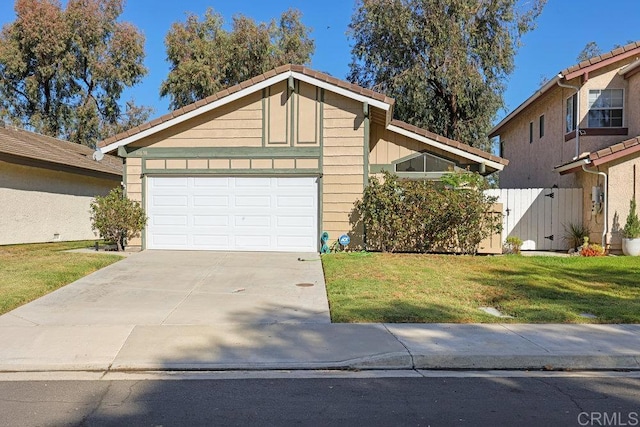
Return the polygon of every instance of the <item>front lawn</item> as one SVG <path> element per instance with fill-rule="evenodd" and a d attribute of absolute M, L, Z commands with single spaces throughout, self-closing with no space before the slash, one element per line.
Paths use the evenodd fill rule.
<path fill-rule="evenodd" d="M 495 257 L 365 253 L 326 254 L 322 258 L 333 322 L 398 322 L 510 323 L 640 323 L 640 257 L 545 257 L 499 256 Z M 493 307 L 515 318 L 511 319 L 494 317 L 480 311 L 478 307 Z M 595 315 L 594 319 L 580 316 L 584 313 Z"/>
<path fill-rule="evenodd" d="M 61 243 L 31 244 L 25 245 L 0 246 L 0 315 L 17 307 L 40 297 L 76 280 L 115 262 L 122 258 L 116 255 L 70 253 L 63 251 L 91 246 L 93 242 L 65 242 Z"/>

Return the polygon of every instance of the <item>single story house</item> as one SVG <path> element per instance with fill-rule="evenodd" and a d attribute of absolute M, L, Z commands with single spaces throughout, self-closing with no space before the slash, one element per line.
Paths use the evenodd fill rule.
<path fill-rule="evenodd" d="M 106 156 L 100 163 L 92 159 L 93 150 L 88 147 L 24 130 L 0 125 L 0 245 L 60 241 L 89 240 L 99 237 L 92 229 L 90 221 L 90 203 L 96 195 L 104 195 L 122 183 L 122 160 L 113 156 Z"/>
<path fill-rule="evenodd" d="M 125 184 L 128 197 L 141 202 L 145 206 L 149 221 L 141 237 L 128 244 L 146 249 L 276 251 L 318 251 L 322 233 L 328 231 L 331 243 L 344 234 L 350 235 L 354 246 L 363 244 L 352 214 L 355 201 L 361 197 L 370 177 L 385 170 L 413 179 L 435 179 L 452 170 L 469 170 L 487 174 L 504 169 L 507 160 L 393 119 L 394 100 L 384 95 L 298 65 L 285 65 L 101 142 L 103 152 L 116 153 L 125 160 Z"/>
<path fill-rule="evenodd" d="M 510 167 L 500 174 L 500 187 L 505 188 L 582 188 L 583 224 L 591 230 L 591 240 L 608 246 L 613 253 L 621 250 L 621 230 L 626 221 L 631 198 L 640 198 L 640 186 L 638 182 L 638 169 L 640 162 L 640 42 L 634 42 L 571 66 L 561 71 L 504 118 L 491 130 L 491 136 L 500 137 L 501 155 L 510 161 Z"/>

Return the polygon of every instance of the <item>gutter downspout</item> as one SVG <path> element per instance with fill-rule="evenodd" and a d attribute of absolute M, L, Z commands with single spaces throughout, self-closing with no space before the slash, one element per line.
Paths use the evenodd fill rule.
<path fill-rule="evenodd" d="M 606 236 L 608 232 L 608 175 L 604 172 L 587 169 L 587 165 L 582 165 L 582 169 L 586 172 L 592 174 L 603 176 L 604 180 L 603 186 L 604 220 L 604 227 L 602 235 L 602 246 L 606 249 Z"/>
<path fill-rule="evenodd" d="M 557 83 L 559 87 L 562 87 L 576 90 L 577 99 L 576 97 L 576 104 L 577 104 L 575 121 L 576 127 L 575 131 L 576 135 L 576 146 L 575 159 L 579 158 L 580 154 L 580 132 L 579 128 L 580 122 L 580 87 L 566 84 L 567 83 L 562 83 L 559 79 Z M 563 78 L 562 74 L 558 74 L 558 76 L 561 80 Z"/>

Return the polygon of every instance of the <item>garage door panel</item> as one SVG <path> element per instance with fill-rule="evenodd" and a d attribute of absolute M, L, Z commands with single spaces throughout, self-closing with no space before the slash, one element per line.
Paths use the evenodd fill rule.
<path fill-rule="evenodd" d="M 160 226 L 186 226 L 188 222 L 188 217 L 185 215 L 154 215 L 150 221 L 153 225 Z"/>
<path fill-rule="evenodd" d="M 229 236 L 221 234 L 217 235 L 207 234 L 193 234 L 193 244 L 195 247 L 210 248 L 219 248 L 223 249 L 228 247 L 230 242 Z"/>
<path fill-rule="evenodd" d="M 228 207 L 230 204 L 230 198 L 227 196 L 208 196 L 195 195 L 193 198 L 193 207 Z"/>
<path fill-rule="evenodd" d="M 196 177 L 192 178 L 193 182 L 193 187 L 196 189 L 205 188 L 203 189 L 216 188 L 225 189 L 229 187 L 230 183 L 229 182 L 229 178 L 209 177 Z"/>
<path fill-rule="evenodd" d="M 147 229 L 147 248 L 152 249 L 278 251 L 317 251 L 317 196 L 317 178 L 209 177 L 179 177 L 163 178 L 150 177 L 147 184 L 149 225 Z"/>
<path fill-rule="evenodd" d="M 238 207 L 264 208 L 267 208 L 271 206 L 271 198 L 268 196 L 243 196 L 237 195 L 234 201 L 235 201 L 234 205 Z"/>
<path fill-rule="evenodd" d="M 153 186 L 159 188 L 188 188 L 188 178 L 184 177 L 172 177 L 170 178 L 154 178 L 153 182 Z"/>
<path fill-rule="evenodd" d="M 162 245 L 180 247 L 185 246 L 188 242 L 188 236 L 185 234 L 167 234 L 157 233 L 152 236 L 154 245 Z"/>
<path fill-rule="evenodd" d="M 193 226 L 196 227 L 228 227 L 230 222 L 229 221 L 229 216 L 225 215 L 193 215 Z"/>
<path fill-rule="evenodd" d="M 250 192 L 253 189 L 262 188 L 262 189 L 266 188 L 270 188 L 272 185 L 272 178 L 262 178 L 246 177 L 248 178 L 236 179 L 234 181 L 235 187 L 242 190 L 247 188 Z"/>
<path fill-rule="evenodd" d="M 271 216 L 234 216 L 234 224 L 236 227 L 267 228 L 271 227 Z"/>
<path fill-rule="evenodd" d="M 153 205 L 159 207 L 186 207 L 188 203 L 188 196 L 180 196 L 174 195 L 172 196 L 153 196 L 152 201 Z"/>
<path fill-rule="evenodd" d="M 276 224 L 278 228 L 301 227 L 306 228 L 315 227 L 315 217 L 311 216 L 281 216 L 276 216 Z"/>

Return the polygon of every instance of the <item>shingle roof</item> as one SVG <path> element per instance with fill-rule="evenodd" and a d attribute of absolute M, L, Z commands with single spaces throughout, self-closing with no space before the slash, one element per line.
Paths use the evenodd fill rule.
<path fill-rule="evenodd" d="M 336 78 L 327 74 L 315 71 L 300 65 L 287 64 L 276 68 L 265 73 L 220 91 L 206 98 L 178 109 L 148 122 L 111 137 L 100 142 L 97 146 L 104 147 L 121 140 L 139 133 L 173 119 L 196 109 L 217 101 L 241 90 L 286 72 L 296 72 L 336 86 L 369 98 L 392 105 L 396 102 L 394 99 L 369 89 Z"/>
<path fill-rule="evenodd" d="M 122 160 L 110 155 L 105 155 L 103 160 L 96 162 L 92 157 L 94 151 L 88 147 L 39 134 L 25 130 L 0 126 L 0 155 L 4 154 L 14 157 L 29 159 L 78 170 L 80 174 L 82 170 L 95 171 L 115 176 L 122 176 L 123 169 Z"/>
<path fill-rule="evenodd" d="M 392 120 L 390 124 L 399 127 L 408 131 L 425 137 L 447 145 L 464 151 L 503 165 L 506 165 L 510 162 L 507 160 L 466 144 L 453 140 L 407 123 L 399 120 Z"/>

